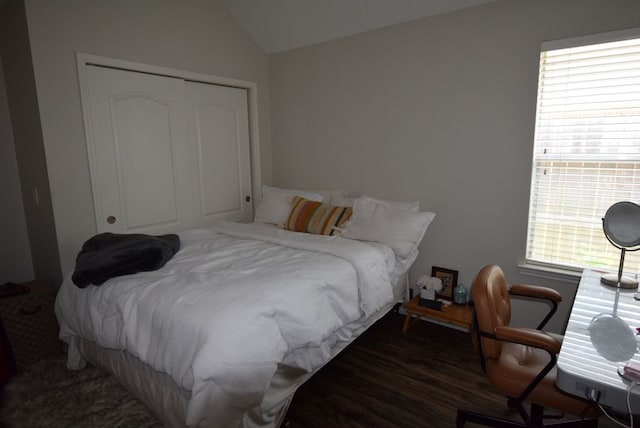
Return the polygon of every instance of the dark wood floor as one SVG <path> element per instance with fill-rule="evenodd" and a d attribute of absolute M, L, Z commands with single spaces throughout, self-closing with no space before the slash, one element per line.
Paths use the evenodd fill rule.
<path fill-rule="evenodd" d="M 287 414 L 287 424 L 292 428 L 363 427 L 455 427 L 456 410 L 460 407 L 519 420 L 517 413 L 507 409 L 505 397 L 487 384 L 468 334 L 428 322 L 419 322 L 404 337 L 401 332 L 404 316 L 391 312 L 371 328 L 298 390 Z M 603 417 L 598 424 L 602 428 L 617 426 Z"/>

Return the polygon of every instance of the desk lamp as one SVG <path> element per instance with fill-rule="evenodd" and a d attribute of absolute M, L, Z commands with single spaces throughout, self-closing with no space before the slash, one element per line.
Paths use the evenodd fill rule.
<path fill-rule="evenodd" d="M 638 287 L 638 281 L 634 278 L 623 276 L 623 268 L 625 255 L 626 251 L 636 251 L 640 249 L 640 205 L 626 201 L 618 202 L 609 207 L 602 220 L 604 233 L 609 242 L 617 248 L 621 250 L 621 254 L 618 274 L 606 274 L 601 277 L 601 283 L 620 288 L 627 288 L 632 289 Z"/>

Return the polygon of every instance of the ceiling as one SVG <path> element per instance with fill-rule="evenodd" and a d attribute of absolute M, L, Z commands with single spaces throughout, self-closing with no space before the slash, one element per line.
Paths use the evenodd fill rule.
<path fill-rule="evenodd" d="M 330 40 L 386 26 L 492 2 L 493 0 L 223 0 L 226 6 L 241 25 L 267 54 L 275 53 Z"/>

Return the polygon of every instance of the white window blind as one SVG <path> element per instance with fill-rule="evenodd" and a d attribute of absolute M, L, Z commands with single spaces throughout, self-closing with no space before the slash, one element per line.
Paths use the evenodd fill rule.
<path fill-rule="evenodd" d="M 621 252 L 605 239 L 602 229 L 602 219 L 608 207 L 619 200 L 640 203 L 640 33 L 636 33 L 635 38 L 556 49 L 545 49 L 541 52 L 527 247 L 527 263 L 580 270 L 585 267 L 604 268 L 617 271 Z M 625 260 L 625 273 L 640 272 L 640 251 L 627 253 Z"/>

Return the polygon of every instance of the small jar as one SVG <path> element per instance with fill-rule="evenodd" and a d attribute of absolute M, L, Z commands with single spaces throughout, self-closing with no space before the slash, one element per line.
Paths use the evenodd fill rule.
<path fill-rule="evenodd" d="M 453 299 L 455 304 L 462 305 L 466 305 L 467 303 L 468 292 L 464 285 L 461 283 L 454 288 L 453 293 Z"/>

